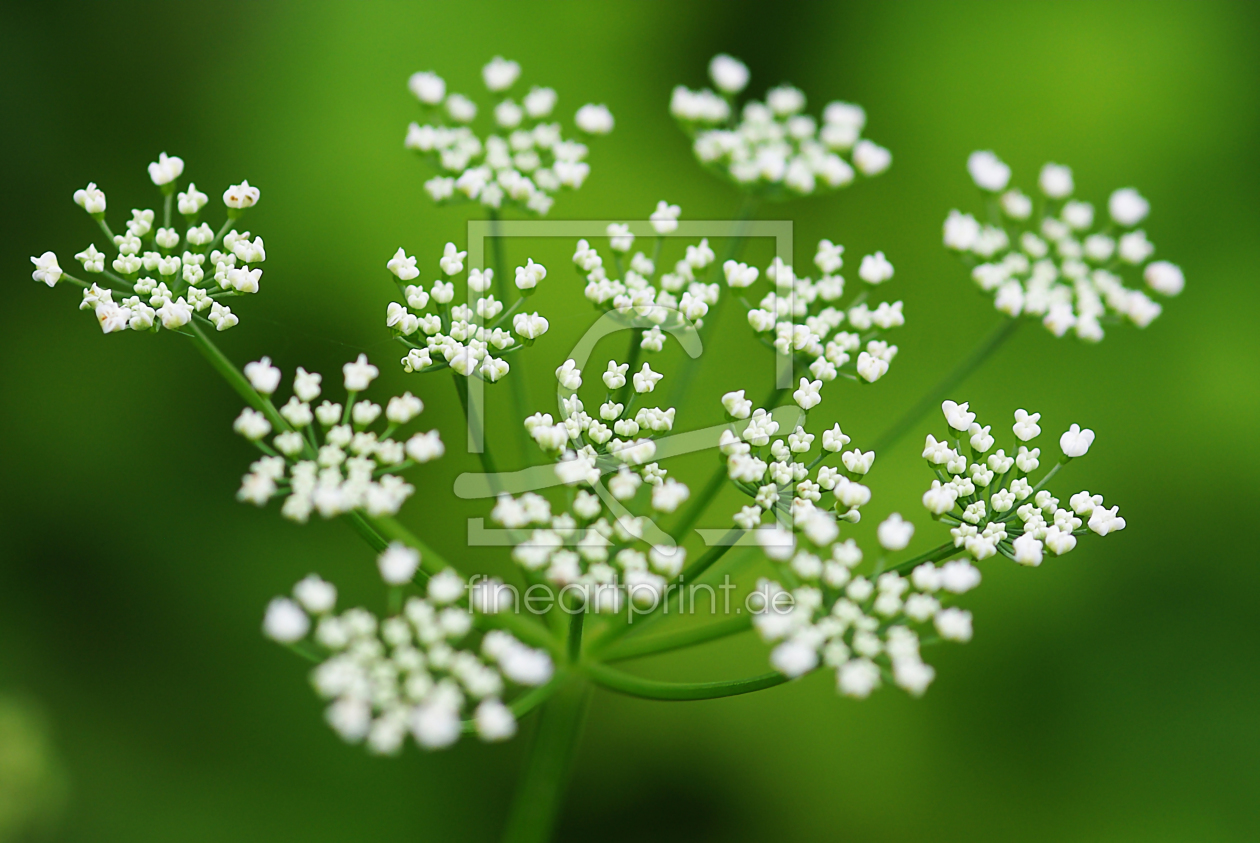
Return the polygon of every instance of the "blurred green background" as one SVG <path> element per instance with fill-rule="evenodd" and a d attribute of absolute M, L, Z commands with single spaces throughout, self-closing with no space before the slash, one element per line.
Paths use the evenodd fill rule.
<path fill-rule="evenodd" d="M 739 196 L 697 167 L 665 107 L 673 84 L 702 85 L 709 56 L 727 50 L 750 63 L 753 93 L 785 80 L 804 88 L 813 110 L 838 97 L 866 106 L 869 136 L 894 151 L 892 171 L 840 194 L 762 209 L 761 217 L 795 220 L 800 265 L 821 236 L 846 244 L 852 257 L 880 248 L 893 260 L 909 320 L 892 373 L 875 388 L 834 387 L 821 412 L 868 442 L 986 333 L 998 318 L 939 242 L 948 209 L 981 210 L 963 164 L 972 149 L 994 148 L 1029 191 L 1044 160 L 1071 164 L 1081 197 L 1101 204 L 1114 187 L 1137 185 L 1154 207 L 1146 228 L 1160 255 L 1185 267 L 1187 289 L 1148 330 L 1116 329 L 1096 348 L 1027 328 L 959 394 L 999 428 L 1015 407 L 1043 410 L 1048 433 L 1077 420 L 1098 432 L 1096 447 L 1063 480 L 1120 504 L 1130 529 L 1031 571 L 994 563 L 967 602 L 977 618 L 974 642 L 930 651 L 939 679 L 921 701 L 887 689 L 864 703 L 838 698 L 826 673 L 736 700 L 671 705 L 597 694 L 561 827 L 561 838 L 623 840 L 1243 841 L 1260 839 L 1259 569 L 1249 520 L 1257 501 L 1260 342 L 1257 275 L 1260 7 L 1250 3 L 573 4 L 7 3 L 0 7 L 4 228 L 0 257 L 11 300 L 0 315 L 4 461 L 0 519 L 0 841 L 299 841 L 492 839 L 500 827 L 525 741 L 380 760 L 342 744 L 324 724 L 300 662 L 258 634 L 263 605 L 311 570 L 337 581 L 349 602 L 381 599 L 368 549 L 340 523 L 295 526 L 232 499 L 251 452 L 229 429 L 240 403 L 184 341 L 172 336 L 100 335 L 71 290 L 32 284 L 28 256 L 53 248 L 64 264 L 99 233 L 70 197 L 90 179 L 108 191 L 112 218 L 157 202 L 143 167 L 162 150 L 185 157 L 188 177 L 213 196 L 242 177 L 263 188 L 248 225 L 269 247 L 262 294 L 239 307 L 243 323 L 221 339 L 238 363 L 268 353 L 290 373 L 296 364 L 329 372 L 362 349 L 378 357 L 386 388 L 418 390 L 449 444 L 461 441 L 456 399 L 448 378 L 407 379 L 381 323 L 390 292 L 382 264 L 402 244 L 432 273 L 443 242 L 464 239 L 462 210 L 433 208 L 420 189 L 430 172 L 401 148 L 416 107 L 404 84 L 411 71 L 434 68 L 457 90 L 478 93 L 480 65 L 498 53 L 522 62 L 524 84 L 555 85 L 566 121 L 582 102 L 606 102 L 618 119 L 615 134 L 592 145 L 592 178 L 556 204 L 553 219 L 641 218 L 665 197 L 694 219 L 732 215 Z M 402 520 L 473 569 L 503 568 L 493 550 L 466 551 L 452 522 L 485 507 L 447 499 L 452 478 L 475 463 L 457 449 L 421 474 Z M 530 244 L 528 254 L 553 268 L 539 301 L 555 328 L 530 357 L 536 400 L 593 312 L 578 298 L 568 242 Z M 912 439 L 878 459 L 867 525 L 898 508 L 921 522 L 915 548 L 940 541 L 917 504 L 925 480 Z M 763 672 L 766 648 L 748 636 L 632 669 L 659 677 L 720 678 Z M 698 392 L 707 403 L 769 357 L 751 354 L 730 311 Z"/>

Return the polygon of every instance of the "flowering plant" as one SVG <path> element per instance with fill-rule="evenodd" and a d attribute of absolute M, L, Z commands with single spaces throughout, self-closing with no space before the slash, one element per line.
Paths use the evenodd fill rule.
<path fill-rule="evenodd" d="M 529 258 L 509 276 L 497 240 L 492 267 L 464 266 L 469 251 L 448 241 L 431 282 L 402 247 L 385 265 L 400 297 L 386 309 L 386 329 L 406 350 L 400 365 L 410 375 L 450 371 L 468 424 L 485 434 L 479 490 L 496 539 L 517 569 L 514 579 L 491 577 L 447 560 L 438 524 L 423 524 L 414 532 L 396 519 L 415 490 L 404 474 L 445 454 L 442 432 L 408 430 L 425 406 L 411 390 L 379 404 L 364 396 L 381 372 L 364 354 L 342 367 L 344 398 L 326 399 L 323 375 L 297 368 L 285 403 L 275 400 L 285 376 L 266 356 L 237 368 L 206 335 L 238 324 L 225 300 L 258 292 L 265 245 L 236 223 L 261 195 L 245 181 L 223 193 L 227 219 L 216 231 L 198 219 L 209 198 L 190 184 L 179 190 L 183 161 L 163 153 L 148 171 L 164 198 L 161 226 L 153 210 L 135 210 L 124 234 L 111 233 L 104 194 L 92 183 L 73 197 L 99 224 L 114 258 L 90 246 L 75 257 L 96 283 L 69 275 L 50 251 L 32 259 L 36 282 L 77 284 L 104 332 L 165 329 L 189 337 L 247 405 L 232 426 L 261 452 L 242 479 L 238 499 L 262 507 L 277 499 L 285 519 L 340 518 L 365 539 L 376 559 L 384 596 L 377 608 L 337 609 L 338 588 L 314 572 L 266 606 L 264 633 L 314 664 L 310 678 L 337 735 L 381 754 L 449 746 L 468 733 L 490 742 L 512 738 L 519 719 L 540 708 L 540 722 L 507 832 L 508 839 L 544 839 L 555 821 L 566 766 L 593 686 L 654 700 L 708 699 L 758 691 L 827 667 L 842 695 L 863 699 L 886 683 L 921 696 L 937 676 L 921 652 L 940 641 L 970 641 L 974 618 L 958 601 L 982 582 L 982 565 L 1009 562 L 1033 568 L 1071 551 L 1081 538 L 1124 530 L 1127 521 L 1087 490 L 1059 498 L 1048 487 L 1059 471 L 1091 450 L 1096 434 L 1073 423 L 1058 439 L 1060 457 L 1041 474 L 1040 414 L 1018 409 L 1006 443 L 965 404 L 943 399 L 1009 335 L 1008 323 L 872 445 L 855 442 L 817 409 L 855 388 L 866 401 L 898 352 L 885 333 L 905 325 L 904 303 L 869 299 L 895 272 L 882 251 L 861 258 L 857 283 L 845 283 L 843 246 L 823 239 L 812 255 L 817 281 L 794 269 L 792 254 L 780 254 L 764 269 L 739 260 L 740 227 L 720 260 L 706 237 L 686 244 L 669 271 L 664 256 L 680 226 L 681 208 L 662 200 L 644 223 L 615 223 L 574 245 L 576 285 L 610 331 L 630 334 L 625 354 L 603 357 L 582 345 L 555 370 L 555 406 L 534 405 L 521 387 L 531 345 L 548 333 L 549 320 L 525 306 L 549 270 Z M 1098 340 L 1103 322 L 1118 314 L 1145 325 L 1159 309 L 1144 293 L 1123 286 L 1120 273 L 1143 264 L 1153 251 L 1137 225 L 1146 214 L 1146 201 L 1129 189 L 1112 194 L 1109 225 L 1092 235 L 1093 209 L 1073 200 L 1070 170 L 1046 165 L 1038 221 L 1029 225 L 1036 202 L 1007 187 L 1009 169 L 991 153 L 976 153 L 968 168 L 991 202 L 990 224 L 953 211 L 945 224 L 945 243 L 975 265 L 973 276 L 1005 315 L 1037 315 L 1053 331 Z M 866 116 L 858 106 L 832 102 L 819 129 L 797 89 L 778 87 L 732 122 L 732 98 L 747 86 L 748 68 L 726 55 L 709 66 L 719 92 L 676 89 L 669 108 L 694 135 L 697 156 L 757 198 L 787 199 L 883 172 L 891 155 L 860 136 Z M 409 85 L 434 122 L 409 129 L 407 146 L 431 155 L 444 172 L 426 185 L 434 200 L 473 199 L 490 209 L 545 215 L 559 186 L 579 187 L 587 177 L 586 148 L 545 122 L 557 99 L 550 89 L 533 88 L 520 105 L 505 97 L 521 71 L 498 57 L 482 71 L 503 136 L 472 133 L 477 108 L 432 73 L 415 74 Z M 750 382 L 721 396 L 721 424 L 676 432 L 707 410 L 686 400 L 700 353 L 676 365 L 641 359 L 674 338 L 699 349 L 731 297 L 743 306 L 750 354 L 765 346 L 785 373 L 759 402 Z M 866 479 L 879 455 L 937 405 L 947 424 L 925 439 L 922 454 L 930 474 L 918 526 L 939 530 L 941 544 L 909 556 L 917 519 L 892 511 L 865 546 L 848 533 L 874 498 Z M 767 671 L 736 680 L 670 683 L 646 679 L 613 665 L 752 631 L 767 644 Z M 720 562 L 753 555 L 770 571 L 745 592 L 724 575 L 722 612 L 712 584 Z M 488 423 L 471 384 L 512 381 L 515 412 Z M 490 452 L 510 435 L 532 443 L 540 455 L 503 472 Z M 1174 296 L 1183 285 L 1180 269 L 1157 261 L 1142 272 L 1151 289 Z M 695 529 L 726 491 L 744 498 L 722 531 Z M 708 478 L 680 477 L 673 457 L 708 449 L 717 462 Z M 613 118 L 604 106 L 583 106 L 575 122 L 588 135 L 611 131 Z M 698 590 L 721 620 L 670 629 L 670 614 L 694 614 Z M 638 230 L 656 234 L 649 251 L 634 249 Z M 433 378 L 416 379 L 414 392 L 425 395 Z"/>

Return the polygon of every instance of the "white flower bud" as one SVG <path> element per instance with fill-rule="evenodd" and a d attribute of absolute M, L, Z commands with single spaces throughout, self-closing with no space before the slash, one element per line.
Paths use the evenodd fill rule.
<path fill-rule="evenodd" d="M 148 173 L 154 185 L 161 186 L 166 185 L 179 177 L 184 169 L 184 163 L 181 158 L 169 156 L 163 151 L 159 157 L 159 161 L 148 164 Z"/>
<path fill-rule="evenodd" d="M 602 135 L 610 133 L 614 126 L 614 120 L 610 111 L 603 105 L 588 104 L 581 107 L 575 115 L 575 123 L 580 130 L 590 135 Z"/>
<path fill-rule="evenodd" d="M 250 185 L 246 179 L 238 185 L 231 185 L 223 195 L 224 204 L 230 209 L 239 210 L 247 209 L 256 205 L 260 197 L 259 189 Z"/>
<path fill-rule="evenodd" d="M 744 63 L 726 54 L 717 54 L 711 61 L 709 65 L 709 74 L 718 90 L 728 94 L 737 94 L 745 88 L 749 80 L 749 70 Z"/>
<path fill-rule="evenodd" d="M 107 204 L 105 194 L 93 183 L 89 183 L 86 188 L 77 190 L 73 194 L 74 202 L 90 214 L 95 215 L 104 214 Z"/>
<path fill-rule="evenodd" d="M 1060 447 L 1065 456 L 1073 458 L 1085 455 L 1094 441 L 1095 435 L 1093 431 L 1088 429 L 1082 430 L 1077 424 L 1073 424 L 1060 438 Z"/>
<path fill-rule="evenodd" d="M 487 89 L 493 92 L 498 92 L 506 90 L 512 86 L 518 79 L 521 71 L 520 66 L 517 62 L 504 59 L 500 56 L 495 56 L 482 70 L 482 76 Z"/>
<path fill-rule="evenodd" d="M 984 190 L 996 193 L 1005 189 L 1009 181 L 1011 173 L 1009 166 L 1004 163 L 991 151 L 975 151 L 969 157 L 967 163 L 967 169 L 976 185 Z"/>
<path fill-rule="evenodd" d="M 1114 191 L 1109 199 L 1108 207 L 1110 216 L 1115 222 L 1124 227 L 1131 227 L 1142 221 L 1149 212 L 1149 202 L 1133 188 L 1124 188 Z"/>
<path fill-rule="evenodd" d="M 1039 186 L 1044 195 L 1052 199 L 1064 199 L 1074 191 L 1074 185 L 1072 173 L 1069 167 L 1052 163 L 1048 163 L 1043 166 L 1039 176 Z"/>

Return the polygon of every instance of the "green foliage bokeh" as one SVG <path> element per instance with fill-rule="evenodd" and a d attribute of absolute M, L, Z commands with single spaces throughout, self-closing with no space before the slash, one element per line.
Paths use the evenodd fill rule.
<path fill-rule="evenodd" d="M 184 157 L 189 177 L 213 197 L 243 177 L 264 191 L 247 224 L 268 243 L 262 294 L 238 307 L 242 324 L 221 339 L 230 356 L 331 371 L 362 349 L 377 357 L 389 389 L 420 389 L 429 425 L 459 443 L 459 409 L 448 379 L 407 380 L 382 322 L 391 291 L 381 267 L 400 244 L 432 273 L 443 242 L 464 239 L 462 210 L 434 208 L 420 188 L 430 172 L 401 148 L 415 105 L 404 84 L 411 71 L 436 69 L 456 91 L 479 92 L 479 67 L 497 53 L 521 62 L 524 83 L 556 86 L 565 118 L 586 101 L 609 104 L 617 131 L 592 145 L 592 178 L 556 203 L 553 219 L 642 218 L 663 197 L 697 220 L 734 214 L 739 196 L 698 168 L 666 109 L 673 84 L 701 85 L 710 55 L 727 50 L 750 63 L 753 92 L 791 80 L 818 106 L 837 97 L 865 105 L 870 136 L 895 154 L 888 174 L 833 195 L 762 209 L 761 217 L 794 219 L 800 264 L 821 236 L 846 244 L 850 258 L 880 248 L 892 259 L 908 319 L 893 372 L 875 388 L 834 388 L 828 410 L 859 441 L 880 431 L 992 328 L 997 316 L 940 244 L 940 224 L 950 207 L 980 210 L 963 164 L 972 149 L 994 148 L 1029 191 L 1044 160 L 1072 165 L 1079 195 L 1100 204 L 1114 187 L 1136 185 L 1153 204 L 1146 228 L 1160 255 L 1184 266 L 1188 287 L 1146 331 L 1118 327 L 1096 348 L 1026 328 L 959 393 L 998 428 L 1017 406 L 1043 411 L 1048 433 L 1077 421 L 1098 431 L 1096 447 L 1063 481 L 1119 502 L 1128 530 L 1031 571 L 993 563 L 968 603 L 977 618 L 974 642 L 930 652 L 939 679 L 921 701 L 888 690 L 863 703 L 837 698 L 827 673 L 745 698 L 679 705 L 597 695 L 560 832 L 565 839 L 1245 841 L 1260 837 L 1256 550 L 1247 512 L 1255 509 L 1260 399 L 1257 264 L 1260 19 L 1255 5 L 1215 3 L 584 4 L 9 4 L 0 5 L 4 226 L 0 255 L 9 303 L 0 315 L 4 479 L 0 501 L 0 688 L 38 702 L 68 788 L 53 839 L 134 841 L 494 839 L 525 742 L 381 759 L 342 744 L 325 725 L 300 662 L 259 636 L 262 606 L 311 570 L 336 580 L 350 601 L 378 599 L 369 551 L 339 523 L 297 527 L 232 499 L 251 452 L 229 429 L 240 403 L 186 343 L 173 336 L 101 336 L 69 290 L 34 285 L 27 256 L 53 248 L 64 264 L 99 233 L 69 197 L 91 179 L 107 190 L 112 215 L 156 202 L 143 167 L 162 150 Z M 479 506 L 450 499 L 450 480 L 475 462 L 457 449 L 425 471 L 401 519 L 471 565 L 502 564 L 490 550 L 463 551 L 459 521 Z M 544 311 L 554 326 L 530 365 L 535 397 L 591 316 L 569 265 L 572 243 L 555 241 L 528 253 L 550 266 Z M 765 649 L 748 635 L 642 668 L 664 678 L 741 676 L 764 670 Z M 925 478 L 910 442 L 877 461 L 871 521 L 895 509 L 916 515 Z M 705 395 L 739 375 L 748 346 L 730 313 L 711 353 Z"/>

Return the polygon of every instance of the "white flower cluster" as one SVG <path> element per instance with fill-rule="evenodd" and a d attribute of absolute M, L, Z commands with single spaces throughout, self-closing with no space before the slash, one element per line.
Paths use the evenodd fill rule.
<path fill-rule="evenodd" d="M 470 128 L 478 113 L 477 104 L 463 94 L 447 93 L 445 80 L 430 71 L 413 74 L 408 85 L 426 111 L 426 124 L 410 123 L 404 145 L 427 156 L 442 173 L 425 182 L 425 188 L 435 202 L 476 201 L 495 210 L 510 205 L 532 214 L 546 215 L 561 188 L 579 189 L 590 173 L 585 143 L 564 139 L 560 123 L 548 122 L 559 98 L 552 88 L 532 87 L 519 103 L 507 95 L 520 76 L 520 65 L 497 56 L 483 68 L 483 82 L 496 99 L 493 108 L 494 132 L 483 139 Z M 588 136 L 608 134 L 613 128 L 613 117 L 604 105 L 587 104 L 577 111 L 574 122 L 581 133 Z"/>
<path fill-rule="evenodd" d="M 185 165 L 181 158 L 163 154 L 147 167 L 152 181 L 165 196 L 161 221 L 152 209 L 133 209 L 123 234 L 114 234 L 106 222 L 106 194 L 93 183 L 74 193 L 74 201 L 96 220 L 106 238 L 106 251 L 98 250 L 94 243 L 74 256 L 86 272 L 101 279 L 90 283 L 66 273 L 51 250 L 33 258 L 33 279 L 52 287 L 64 278 L 84 289 L 79 309 L 92 311 L 103 332 L 180 330 L 196 319 L 222 332 L 240 321 L 223 300 L 258 291 L 265 251 L 262 238 L 227 227 L 248 208 L 256 204 L 261 193 L 246 181 L 228 188 L 223 197 L 229 219 L 217 233 L 198 219 L 209 198 L 192 184 L 175 194 Z M 183 223 L 174 222 L 171 206 L 175 205 Z"/>
<path fill-rule="evenodd" d="M 1044 487 L 1060 466 L 1056 465 L 1035 484 L 1029 476 L 1040 467 L 1041 449 L 1030 445 L 1040 434 L 1040 414 L 1016 410 L 1013 432 L 1018 443 L 1009 454 L 1004 449 L 992 450 L 996 442 L 989 425 L 981 426 L 967 404 L 945 401 L 942 407 L 950 432 L 940 440 L 929 434 L 922 454 L 937 477 L 923 497 L 923 504 L 934 517 L 951 526 L 954 545 L 980 560 L 999 554 L 1030 567 L 1041 564 L 1046 549 L 1058 557 L 1074 549 L 1078 536 L 1090 531 L 1102 536 L 1125 528 L 1125 520 L 1118 515 L 1118 507 L 1104 508 L 1102 496 L 1083 491 L 1070 497 L 1067 509 Z M 1094 439 L 1094 432 L 1074 424 L 1060 437 L 1061 463 L 1086 454 Z"/>
<path fill-rule="evenodd" d="M 600 311 L 616 312 L 627 324 L 651 326 L 642 334 L 641 348 L 652 353 L 663 349 L 668 329 L 686 326 L 701 327 L 710 307 L 717 303 L 721 291 L 718 283 L 705 283 L 706 270 L 715 263 L 716 257 L 706 238 L 686 246 L 684 256 L 674 263 L 672 271 L 662 272 L 660 255 L 666 235 L 677 230 L 680 207 L 661 200 L 650 216 L 651 225 L 657 233 L 650 258 L 642 249 L 630 255 L 636 239 L 626 224 L 615 223 L 608 226 L 609 245 L 612 255 L 612 270 L 618 277 L 609 277 L 609 267 L 597 250 L 585 239 L 579 240 L 573 257 L 574 263 L 587 280 L 583 295 Z"/>
<path fill-rule="evenodd" d="M 928 561 L 913 568 L 908 577 L 879 567 L 867 577 L 854 572 L 864 555 L 853 539 L 838 542 L 834 521 L 830 529 L 809 528 L 810 522 L 831 521 L 831 515 L 819 510 L 809 516 L 799 538 L 783 528 L 762 529 L 760 538 L 792 589 L 786 589 L 777 580 L 761 579 L 757 587 L 754 626 L 764 640 L 775 645 L 770 655 L 771 666 L 788 677 L 802 676 L 823 664 L 835 671 L 840 694 L 864 699 L 885 680 L 918 697 L 935 678 L 935 670 L 921 660 L 920 638 L 966 642 L 972 637 L 972 614 L 947 603 L 978 585 L 982 575 L 968 560 L 955 560 L 938 565 Z M 895 513 L 879 527 L 879 540 L 887 552 L 904 549 L 914 527 Z"/>
<path fill-rule="evenodd" d="M 335 612 L 337 589 L 314 574 L 296 584 L 292 597 L 277 597 L 267 607 L 263 631 L 278 642 L 311 648 L 324 657 L 311 676 L 316 693 L 330 702 L 325 714 L 328 724 L 348 743 L 364 742 L 373 754 L 399 753 L 409 733 L 421 749 L 440 749 L 454 744 L 468 725 L 484 741 L 503 741 L 516 733 L 516 717 L 503 698 L 517 689 L 542 685 L 550 679 L 554 669 L 550 654 L 527 646 L 500 629 L 480 635 L 473 628 L 473 616 L 466 606 L 464 579 L 448 568 L 429 579 L 425 598 L 408 598 L 401 614 L 381 619 L 363 607 Z M 381 568 L 411 563 L 413 575 L 419 563 L 418 551 L 397 543 L 382 553 Z"/>
<path fill-rule="evenodd" d="M 313 510 L 328 519 L 358 509 L 375 516 L 395 514 L 415 489 L 396 473 L 442 456 L 445 450 L 437 430 L 412 435 L 405 443 L 392 438 L 397 429 L 411 422 L 423 409 L 423 402 L 408 392 L 390 399 L 385 408 L 368 400 L 355 400 L 380 373 L 364 354 L 342 367 L 347 398 L 345 405 L 325 400 L 313 408 L 312 404 L 321 394 L 322 375 L 298 368 L 293 381 L 293 396 L 277 411 L 286 428 L 276 432 L 269 445 L 264 441 L 274 430 L 264 413 L 247 407 L 234 422 L 234 430 L 257 445 L 267 455 L 252 464 L 236 497 L 261 507 L 276 496 L 285 498 L 280 513 L 290 519 L 305 524 Z M 281 371 L 265 357 L 243 368 L 254 389 L 269 402 L 281 382 Z M 379 418 L 383 423 L 382 431 L 371 430 Z"/>
<path fill-rule="evenodd" d="M 537 445 L 556 460 L 555 473 L 564 484 L 577 489 L 568 512 L 553 515 L 548 500 L 531 492 L 516 498 L 502 494 L 491 514 L 492 520 L 514 533 L 513 559 L 527 571 L 536 571 L 548 581 L 578 595 L 593 612 L 619 612 L 627 599 L 641 605 L 656 606 L 669 580 L 681 572 L 687 553 L 669 537 L 656 530 L 647 513 L 673 513 L 691 495 L 687 486 L 673 479 L 652 458 L 657 447 L 653 437 L 671 430 L 676 416 L 673 408 L 643 407 L 632 413 L 637 398 L 653 391 L 662 378 L 645 363 L 639 372 L 627 373 L 628 365 L 610 361 L 602 377 L 607 393 L 596 418 L 588 414 L 576 393 L 562 399 L 563 418 L 556 422 L 550 414 L 535 413 L 524 424 Z M 581 371 L 569 359 L 556 374 L 563 388 L 572 392 L 582 385 Z M 633 387 L 623 404 L 615 399 L 627 385 Z"/>
<path fill-rule="evenodd" d="M 462 303 L 452 304 L 455 297 L 454 277 L 464 272 L 465 252 L 448 242 L 438 264 L 446 280 L 438 279 L 426 290 L 423 285 L 410 283 L 420 276 L 415 257 L 407 256 L 401 247 L 387 265 L 406 304 L 392 301 L 387 308 L 386 323 L 399 341 L 410 349 L 401 362 L 406 372 L 436 371 L 448 367 L 460 375 L 496 382 L 511 370 L 503 356 L 531 344 L 549 329 L 549 321 L 538 313 L 517 312 L 547 273 L 545 267 L 530 260 L 523 266 L 516 268 L 514 283 L 521 295 L 510 307 L 489 291 L 495 282 L 493 269 L 468 269 L 467 290 Z M 510 317 L 511 331 L 504 327 Z"/>
<path fill-rule="evenodd" d="M 845 279 L 838 273 L 843 265 L 843 246 L 822 239 L 813 259 L 822 276 L 817 280 L 796 276 L 793 267 L 776 258 L 764 273 L 770 289 L 754 309 L 742 296 L 750 327 L 781 354 L 794 355 L 801 367 L 808 367 L 814 381 L 820 385 L 841 376 L 871 384 L 886 374 L 899 348 L 883 339 L 884 331 L 904 325 L 903 302 L 882 302 L 872 308 L 867 301 L 872 289 L 893 278 L 894 268 L 881 251 L 863 257 L 857 273 L 864 283 L 846 298 Z M 728 285 L 737 289 L 755 285 L 760 274 L 756 268 L 731 260 L 723 266 Z"/>
<path fill-rule="evenodd" d="M 743 105 L 738 123 L 735 119 L 735 98 L 746 86 L 750 75 L 746 66 L 730 56 L 717 55 L 708 68 L 717 91 L 707 88 L 696 92 L 680 85 L 673 90 L 669 110 L 693 140 L 693 150 L 700 163 L 746 190 L 770 198 L 784 198 L 843 188 L 852 183 L 858 174 L 869 177 L 882 173 L 891 165 L 891 152 L 861 136 L 867 116 L 860 106 L 838 101 L 829 103 L 822 112 L 822 127 L 814 117 L 804 114 L 805 96 L 799 89 L 785 85 L 768 90 L 765 102 L 750 100 Z"/>
<path fill-rule="evenodd" d="M 860 520 L 860 509 L 871 500 L 871 490 L 860 481 L 872 468 L 876 453 L 856 448 L 844 451 L 851 440 L 837 424 L 822 433 L 816 458 L 810 458 L 817 436 L 806 431 L 803 422 L 779 439 L 780 424 L 767 409 L 753 407 L 753 402 L 745 397 L 745 389 L 725 394 L 722 399 L 729 425 L 720 435 L 718 447 L 727 460 L 727 475 L 735 487 L 754 500 L 733 516 L 737 526 L 745 530 L 757 530 L 768 555 L 772 558 L 790 542 L 791 533 L 783 529 L 759 529 L 765 513 L 780 523 L 791 523 L 819 545 L 829 544 L 838 534 L 837 519 L 855 523 Z M 816 396 L 804 378 L 795 398 L 804 406 L 808 395 Z M 831 458 L 839 465 L 824 464 Z"/>
<path fill-rule="evenodd" d="M 975 183 L 989 196 L 989 224 L 983 225 L 971 215 L 952 210 L 944 225 L 944 243 L 972 265 L 972 278 L 983 291 L 993 294 L 996 309 L 1013 317 L 1024 315 L 1039 318 L 1056 337 L 1072 331 L 1083 340 L 1094 342 L 1103 339 L 1104 325 L 1124 318 L 1143 328 L 1160 314 L 1163 307 L 1136 286 L 1142 282 L 1161 296 L 1178 296 L 1185 284 L 1181 268 L 1164 260 L 1148 262 L 1155 250 L 1139 225 L 1149 212 L 1149 203 L 1133 188 L 1118 189 L 1109 196 L 1106 220 L 1097 220 L 1093 205 L 1070 198 L 1075 186 L 1070 168 L 1049 162 L 1041 170 L 1037 200 L 1014 188 L 1008 189 L 1011 169 L 990 151 L 972 153 L 967 166 Z M 1126 287 L 1126 277 L 1135 284 Z"/>

